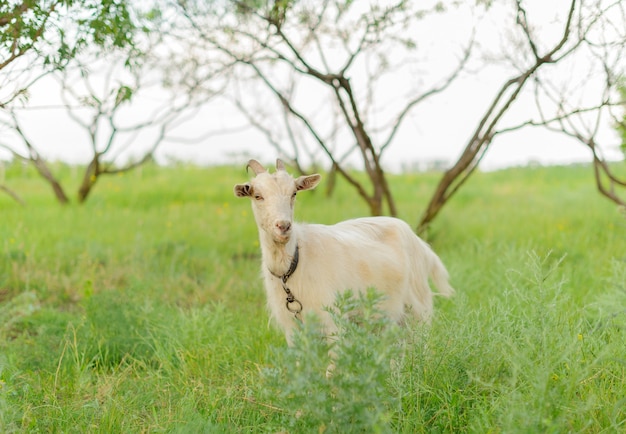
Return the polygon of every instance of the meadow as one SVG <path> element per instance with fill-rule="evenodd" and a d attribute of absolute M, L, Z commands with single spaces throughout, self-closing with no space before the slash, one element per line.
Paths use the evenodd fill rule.
<path fill-rule="evenodd" d="M 292 349 L 286 347 L 282 334 L 269 323 L 260 276 L 259 244 L 249 201 L 233 197 L 232 186 L 248 178 L 243 167 L 146 166 L 134 172 L 102 179 L 85 205 L 58 206 L 49 188 L 32 170 L 15 164 L 4 169 L 4 183 L 17 191 L 28 204 L 23 207 L 6 195 L 0 195 L 0 433 L 95 433 L 330 432 L 427 433 L 436 432 L 499 433 L 626 433 L 626 214 L 596 192 L 590 166 L 512 168 L 473 176 L 429 229 L 427 239 L 446 264 L 457 292 L 453 299 L 436 299 L 436 316 L 430 328 L 413 323 L 398 329 L 375 315 L 377 294 L 337 301 L 342 312 L 359 307 L 366 317 L 359 326 L 342 318 L 344 334 L 336 349 L 336 371 L 326 379 L 327 343 L 320 339 L 313 324 L 302 328 Z M 341 181 L 332 197 L 325 194 L 324 178 L 318 190 L 298 195 L 296 219 L 329 224 L 368 213 L 365 207 Z M 390 179 L 401 217 L 414 226 L 439 176 L 434 173 L 394 175 Z M 78 185 L 77 171 L 59 166 L 65 184 Z"/>

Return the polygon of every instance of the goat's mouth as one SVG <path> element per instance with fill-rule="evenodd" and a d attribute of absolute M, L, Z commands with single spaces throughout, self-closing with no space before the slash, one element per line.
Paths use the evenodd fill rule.
<path fill-rule="evenodd" d="M 276 243 L 285 244 L 290 240 L 292 234 L 291 230 L 286 230 L 288 231 L 275 231 L 273 236 L 274 240 Z"/>

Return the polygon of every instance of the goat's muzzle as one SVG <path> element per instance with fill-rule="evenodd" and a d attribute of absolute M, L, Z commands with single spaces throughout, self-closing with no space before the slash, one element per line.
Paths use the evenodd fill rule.
<path fill-rule="evenodd" d="M 291 221 L 287 220 L 277 220 L 275 223 L 275 240 L 279 242 L 285 243 L 290 240 L 292 225 Z"/>

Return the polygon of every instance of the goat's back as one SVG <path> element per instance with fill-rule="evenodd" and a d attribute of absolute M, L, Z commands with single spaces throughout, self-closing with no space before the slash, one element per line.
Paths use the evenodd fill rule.
<path fill-rule="evenodd" d="M 385 295 L 381 308 L 393 321 L 402 321 L 407 307 L 420 320 L 429 321 L 433 308 L 433 294 L 428 283 L 429 276 L 434 279 L 442 294 L 448 295 L 447 273 L 441 262 L 426 243 L 416 236 L 408 225 L 401 220 L 389 217 L 370 217 L 345 221 L 331 226 L 316 224 L 296 224 L 294 230 L 300 250 L 300 257 L 297 269 L 289 281 L 289 287 L 296 298 L 302 303 L 304 315 L 311 310 L 322 318 L 328 329 L 332 330 L 332 322 L 323 309 L 333 305 L 337 293 L 347 290 L 360 292 L 373 287 Z M 285 298 L 280 281 L 265 270 L 268 303 L 273 315 L 287 332 L 293 327 L 293 316 L 284 308 Z"/>
<path fill-rule="evenodd" d="M 403 315 L 403 304 L 426 304 L 426 310 L 430 310 L 431 303 L 431 292 L 427 282 L 435 261 L 439 261 L 427 244 L 417 237 L 404 221 L 389 217 L 369 217 L 350 220 L 329 226 L 316 224 L 300 224 L 296 227 L 301 256 L 299 272 L 293 276 L 293 287 L 303 292 L 302 298 L 311 298 L 310 303 L 314 305 L 332 305 L 336 293 L 348 289 L 360 291 L 373 287 L 385 294 L 390 303 L 399 302 L 394 309 L 394 316 Z"/>

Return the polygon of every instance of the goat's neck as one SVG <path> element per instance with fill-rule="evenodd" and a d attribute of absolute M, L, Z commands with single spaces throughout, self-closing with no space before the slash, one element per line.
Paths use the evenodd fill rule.
<path fill-rule="evenodd" d="M 261 231 L 260 236 L 260 243 L 264 266 L 277 275 L 281 275 L 287 272 L 291 264 L 297 243 L 295 228 L 290 239 L 287 243 L 276 243 L 269 234 L 268 235 Z"/>

